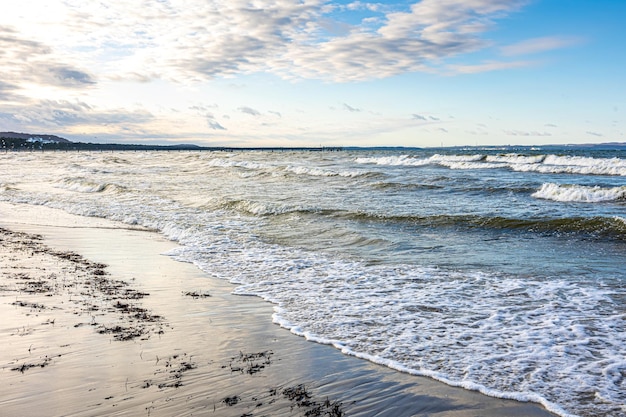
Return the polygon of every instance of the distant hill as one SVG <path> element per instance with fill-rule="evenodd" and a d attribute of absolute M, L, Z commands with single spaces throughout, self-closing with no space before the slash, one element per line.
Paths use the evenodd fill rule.
<path fill-rule="evenodd" d="M 31 142 L 37 142 L 60 143 L 71 143 L 71 141 L 61 137 L 55 135 L 41 134 L 20 133 L 14 132 L 0 132 L 0 138 L 19 139 Z"/>
<path fill-rule="evenodd" d="M 94 143 L 74 142 L 54 135 L 21 133 L 11 132 L 0 132 L 0 148 L 3 152 L 24 151 L 84 151 L 179 151 L 187 150 L 192 151 L 235 151 L 244 150 L 287 151 L 301 150 L 304 151 L 337 151 L 344 149 L 340 147 L 235 147 L 213 146 L 200 146 L 193 144 L 158 145 L 140 144 L 112 143 Z"/>
<path fill-rule="evenodd" d="M 590 144 L 569 145 L 567 146 L 576 147 L 586 147 L 590 148 L 611 149 L 622 149 L 626 148 L 626 143 L 622 142 L 606 142 L 608 143 Z"/>

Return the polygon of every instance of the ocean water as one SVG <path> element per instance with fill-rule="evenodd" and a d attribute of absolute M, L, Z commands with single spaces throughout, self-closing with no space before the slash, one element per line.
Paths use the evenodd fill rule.
<path fill-rule="evenodd" d="M 64 152 L 0 153 L 0 201 L 56 207 L 78 215 L 102 217 L 151 228 L 180 244 L 170 255 L 181 261 L 192 262 L 208 274 L 237 284 L 237 294 L 259 296 L 276 304 L 273 321 L 315 342 L 331 344 L 347 353 L 403 371 L 496 396 L 540 403 L 562 416 L 626 416 L 626 151 L 558 148 L 349 150 L 338 152 Z"/>

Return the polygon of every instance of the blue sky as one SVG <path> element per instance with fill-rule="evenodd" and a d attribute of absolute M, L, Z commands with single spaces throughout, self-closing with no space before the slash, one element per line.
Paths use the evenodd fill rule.
<path fill-rule="evenodd" d="M 26 0 L 3 5 L 0 15 L 0 131 L 56 134 L 74 140 L 94 142 L 161 143 L 195 143 L 203 145 L 257 146 L 428 146 L 626 142 L 626 24 L 626 0 L 438 0 L 404 1 L 244 0 L 122 0 L 95 2 L 72 0 Z"/>

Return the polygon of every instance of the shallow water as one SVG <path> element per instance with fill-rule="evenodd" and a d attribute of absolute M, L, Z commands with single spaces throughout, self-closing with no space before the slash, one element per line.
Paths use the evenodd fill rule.
<path fill-rule="evenodd" d="M 209 274 L 240 284 L 236 293 L 258 295 L 277 304 L 274 320 L 294 332 L 323 343 L 331 343 L 346 352 L 398 369 L 498 396 L 539 402 L 561 415 L 626 415 L 626 275 L 623 258 L 626 251 L 626 155 L 617 151 L 597 152 L 584 149 L 519 149 L 491 150 L 474 148 L 465 150 L 424 150 L 319 152 L 235 152 L 20 153 L 0 155 L 0 200 L 57 207 L 79 215 L 103 217 L 153 228 L 182 245 L 170 254 L 178 259 L 193 262 Z"/>

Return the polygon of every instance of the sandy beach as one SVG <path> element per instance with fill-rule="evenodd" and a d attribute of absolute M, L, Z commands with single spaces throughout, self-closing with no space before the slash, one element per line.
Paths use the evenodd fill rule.
<path fill-rule="evenodd" d="M 177 246 L 153 232 L 99 219 L 78 217 L 48 208 L 0 203 L 0 369 L 3 385 L 0 395 L 0 414 L 10 416 L 80 416 L 113 415 L 176 416 L 186 415 L 247 416 L 552 416 L 539 405 L 498 399 L 402 373 L 346 355 L 329 346 L 309 342 L 271 323 L 272 305 L 257 298 L 232 295 L 233 285 L 209 276 L 190 264 L 182 263 L 163 255 Z"/>

